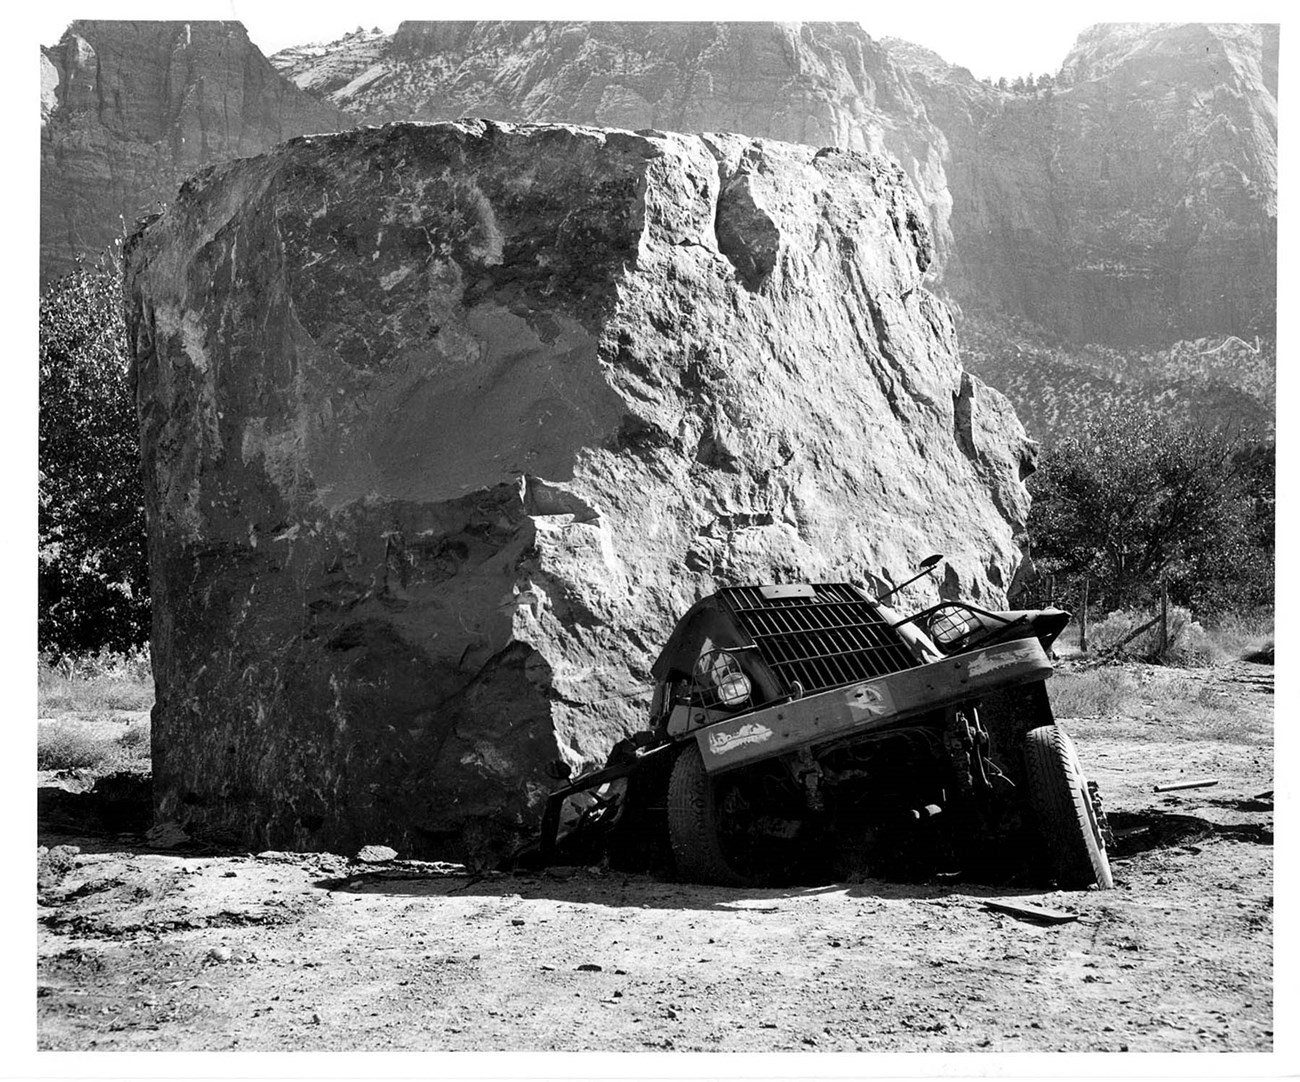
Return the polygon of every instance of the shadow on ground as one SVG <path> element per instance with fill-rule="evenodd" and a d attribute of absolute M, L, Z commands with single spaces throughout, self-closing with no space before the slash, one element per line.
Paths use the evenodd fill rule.
<path fill-rule="evenodd" d="M 1124 859 L 1152 850 L 1178 847 L 1218 838 L 1269 845 L 1273 844 L 1272 823 L 1217 824 L 1196 816 L 1149 808 L 1135 813 L 1111 812 L 1108 816 L 1116 841 L 1111 855 L 1116 859 Z M 1212 803 L 1242 811 L 1272 811 L 1272 804 L 1253 800 L 1219 800 Z"/>

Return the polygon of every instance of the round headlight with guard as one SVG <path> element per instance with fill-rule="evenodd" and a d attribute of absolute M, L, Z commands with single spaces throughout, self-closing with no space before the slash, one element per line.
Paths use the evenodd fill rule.
<path fill-rule="evenodd" d="M 701 656 L 696 665 L 696 685 L 707 695 L 715 699 L 719 704 L 730 707 L 737 706 L 749 700 L 753 687 L 733 655 L 725 651 L 712 651 Z"/>
<path fill-rule="evenodd" d="M 961 606 L 941 606 L 933 612 L 928 620 L 928 632 L 932 640 L 941 647 L 953 646 L 979 626 L 969 612 Z"/>

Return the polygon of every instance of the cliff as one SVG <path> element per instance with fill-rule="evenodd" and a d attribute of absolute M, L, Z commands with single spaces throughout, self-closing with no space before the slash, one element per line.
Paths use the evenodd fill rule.
<path fill-rule="evenodd" d="M 900 578 L 919 555 L 944 550 L 954 571 L 944 587 L 998 605 L 1017 565 L 1034 451 L 1005 399 L 960 369 L 948 313 L 920 284 L 933 253 L 922 209 L 898 166 L 878 156 L 739 138 L 471 122 L 396 126 L 293 140 L 266 155 L 203 170 L 127 248 L 128 325 L 137 371 L 154 605 L 154 787 L 159 816 L 260 847 L 337 848 L 382 841 L 414 854 L 491 856 L 535 830 L 552 758 L 580 767 L 600 761 L 618 735 L 644 725 L 649 666 L 677 617 L 696 599 L 728 582 Z"/>
<path fill-rule="evenodd" d="M 70 270 L 77 255 L 97 255 L 121 239 L 139 217 L 172 198 L 182 179 L 208 163 L 259 153 L 292 135 L 351 127 L 352 120 L 332 106 L 304 94 L 277 73 L 248 38 L 241 24 L 233 22 L 162 22 L 82 21 L 72 23 L 57 46 L 41 50 L 41 281 Z"/>
<path fill-rule="evenodd" d="M 1001 91 L 915 47 L 891 42 L 891 49 L 948 142 L 943 164 L 953 200 L 953 256 L 943 284 L 964 305 L 1022 316 L 1071 341 L 1133 346 L 1207 336 L 1275 334 L 1277 185 L 1277 26 L 1213 24 L 1105 24 L 1084 32 L 1050 88 L 1019 94 Z"/>

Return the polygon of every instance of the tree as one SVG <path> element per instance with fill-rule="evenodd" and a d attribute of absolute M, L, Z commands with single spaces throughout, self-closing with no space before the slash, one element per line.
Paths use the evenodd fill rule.
<path fill-rule="evenodd" d="M 149 602 L 143 506 L 134 393 L 130 377 L 119 284 L 116 276 L 82 267 L 52 284 L 41 299 L 39 315 L 39 458 L 38 640 L 41 649 L 62 653 L 108 648 L 121 650 L 148 640 Z"/>
<path fill-rule="evenodd" d="M 1173 600 L 1203 614 L 1270 602 L 1273 584 L 1271 447 L 1230 439 L 1220 431 L 1176 424 L 1147 411 L 1136 410 L 1094 421 L 1081 434 L 1063 439 L 1044 453 L 1039 472 L 1029 482 L 1034 501 L 1028 525 L 1035 562 L 1042 571 L 1068 576 L 1088 575 L 1105 608 L 1139 607 L 1154 600 L 1163 577 Z"/>

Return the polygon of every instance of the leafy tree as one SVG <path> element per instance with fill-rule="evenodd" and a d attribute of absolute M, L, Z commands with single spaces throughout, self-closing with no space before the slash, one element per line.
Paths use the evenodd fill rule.
<path fill-rule="evenodd" d="M 41 649 L 61 654 L 105 648 L 119 650 L 147 642 L 149 605 L 144 520 L 134 397 L 127 355 L 119 282 L 114 275 L 81 267 L 53 283 L 41 299 L 39 315 L 39 578 L 38 639 Z"/>
<path fill-rule="evenodd" d="M 1044 453 L 1039 472 L 1029 482 L 1034 501 L 1028 526 L 1035 560 L 1041 571 L 1073 577 L 1089 574 L 1095 596 L 1109 609 L 1147 605 L 1157 596 L 1163 576 L 1172 600 L 1203 614 L 1271 602 L 1273 584 L 1272 491 L 1273 452 L 1270 445 L 1253 445 L 1229 438 L 1221 432 L 1178 424 L 1138 409 L 1095 420 L 1078 435 L 1064 438 Z"/>
<path fill-rule="evenodd" d="M 1005 76 L 1001 76 L 997 81 L 997 88 L 1001 91 L 1008 91 L 1008 82 Z"/>

